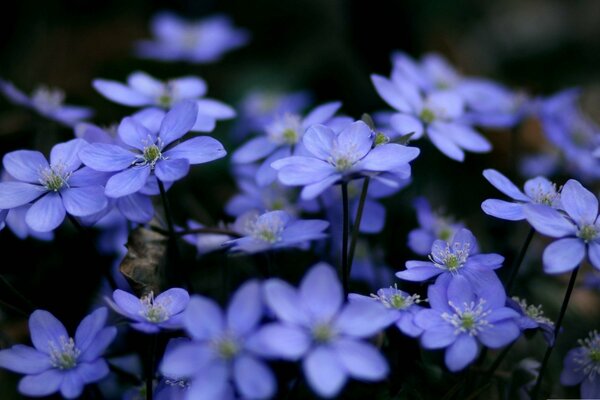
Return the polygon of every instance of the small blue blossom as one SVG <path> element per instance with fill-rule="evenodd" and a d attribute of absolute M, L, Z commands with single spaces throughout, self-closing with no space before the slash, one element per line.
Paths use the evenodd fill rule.
<path fill-rule="evenodd" d="M 350 301 L 373 301 L 381 303 L 393 316 L 396 325 L 401 332 L 410 337 L 418 337 L 424 330 L 414 323 L 414 318 L 424 307 L 417 305 L 423 301 L 418 294 L 411 295 L 397 288 L 397 284 L 392 287 L 379 289 L 376 294 L 372 294 L 368 296 L 353 293 L 349 294 Z"/>
<path fill-rule="evenodd" d="M 192 340 L 188 343 L 180 343 L 173 349 L 165 354 L 160 366 L 160 371 L 165 377 L 184 378 L 190 383 L 183 398 L 187 400 L 202 399 L 227 399 L 232 389 L 232 383 L 243 398 L 254 399 L 264 399 L 272 397 L 276 390 L 276 380 L 268 366 L 259 358 L 251 345 L 263 313 L 263 305 L 261 299 L 261 285 L 256 281 L 249 281 L 240 287 L 234 294 L 225 313 L 213 300 L 200 296 L 193 296 L 184 315 L 184 327 Z"/>
<path fill-rule="evenodd" d="M 536 177 L 525 182 L 524 188 L 524 192 L 519 189 L 505 176 L 496 170 L 490 169 L 483 170 L 484 177 L 495 187 L 503 193 L 514 200 L 514 202 L 509 202 L 497 199 L 489 199 L 484 201 L 481 206 L 483 211 L 487 214 L 499 218 L 514 221 L 526 219 L 523 209 L 523 204 L 541 204 L 553 207 L 558 209 L 561 207 L 559 190 L 555 184 L 543 177 Z"/>
<path fill-rule="evenodd" d="M 137 71 L 129 75 L 126 85 L 116 81 L 97 79 L 93 81 L 94 88 L 105 97 L 118 104 L 135 107 L 157 107 L 167 110 L 184 101 L 194 101 L 197 106 L 197 115 L 194 124 L 190 130 L 204 132 L 210 132 L 214 129 L 217 120 L 229 119 L 235 117 L 235 110 L 229 106 L 219 101 L 203 97 L 207 90 L 207 85 L 201 78 L 194 76 L 188 76 L 171 79 L 163 82 L 141 71 Z"/>
<path fill-rule="evenodd" d="M 6 154 L 3 159 L 3 164 L 6 171 L 14 180 L 0 182 L 0 209 L 14 209 L 32 203 L 26 213 L 25 222 L 33 231 L 42 232 L 48 232 L 57 228 L 63 221 L 67 213 L 76 217 L 85 217 L 101 211 L 107 206 L 108 202 L 103 193 L 105 177 L 86 167 L 81 168 L 81 162 L 78 156 L 79 150 L 87 144 L 81 139 L 74 139 L 67 142 L 58 144 L 52 148 L 50 156 L 50 164 L 40 152 L 25 150 L 14 151 Z"/>
<path fill-rule="evenodd" d="M 406 261 L 406 270 L 395 273 L 398 278 L 410 281 L 421 282 L 437 276 L 436 283 L 447 286 L 449 282 L 460 277 L 465 279 L 471 284 L 473 289 L 480 296 L 490 290 L 502 290 L 502 285 L 496 275 L 494 270 L 502 266 L 504 259 L 501 255 L 492 253 L 486 254 L 477 254 L 477 240 L 470 231 L 463 228 L 458 231 L 450 241 L 436 240 L 431 249 L 430 261 Z"/>
<path fill-rule="evenodd" d="M 85 385 L 96 382 L 104 378 L 110 372 L 107 363 L 101 356 L 116 336 L 116 327 L 104 327 L 108 313 L 106 308 L 99 308 L 83 319 L 77 329 L 74 337 L 69 336 L 63 324 L 47 311 L 37 310 L 32 313 L 29 319 L 29 329 L 34 348 L 23 345 L 16 345 L 9 349 L 0 351 L 0 367 L 26 375 L 21 380 L 18 387 L 19 392 L 25 396 L 42 397 L 58 392 L 67 399 L 74 399 L 81 395 Z"/>
<path fill-rule="evenodd" d="M 520 316 L 517 312 L 504 306 L 505 302 L 505 294 L 502 289 L 488 291 L 484 297 L 476 295 L 468 281 L 464 277 L 459 277 L 446 286 L 437 284 L 429 286 L 428 293 L 428 300 L 432 308 L 423 310 L 416 315 L 415 324 L 424 330 L 420 338 L 422 346 L 427 349 L 446 349 L 445 356 L 445 363 L 449 370 L 453 372 L 460 371 L 475 360 L 479 352 L 479 344 L 495 349 L 505 346 L 519 337 L 521 332 L 515 320 Z"/>
<path fill-rule="evenodd" d="M 245 45 L 249 39 L 249 35 L 246 30 L 235 28 L 228 17 L 221 15 L 217 15 L 194 21 L 189 21 L 169 12 L 161 12 L 153 17 L 150 28 L 154 37 L 153 40 L 144 40 L 136 43 L 135 52 L 138 57 L 168 62 L 179 61 L 184 61 L 197 64 L 209 63 L 218 61 L 225 53 Z"/>
<path fill-rule="evenodd" d="M 433 211 L 430 204 L 427 199 L 422 196 L 414 200 L 413 205 L 417 214 L 417 219 L 420 226 L 410 231 L 408 237 L 408 247 L 415 253 L 419 255 L 426 256 L 430 254 L 433 243 L 437 240 L 450 241 L 454 236 L 458 230 L 464 228 L 464 224 L 460 222 L 455 222 L 450 218 L 439 213 Z"/>
<path fill-rule="evenodd" d="M 132 116 L 124 118 L 118 128 L 119 137 L 129 148 L 122 147 L 114 144 L 93 143 L 83 147 L 79 153 L 79 158 L 93 170 L 116 173 L 106 182 L 105 192 L 108 197 L 117 198 L 137 193 L 144 188 L 150 176 L 154 176 L 162 182 L 171 182 L 181 179 L 188 173 L 190 165 L 204 163 L 223 157 L 226 153 L 221 143 L 211 137 L 200 136 L 178 143 L 176 142 L 193 127 L 197 112 L 197 105 L 190 101 L 179 102 L 166 114 L 157 110 L 151 113 L 156 115 L 159 122 L 153 129 L 149 129 Z"/>
<path fill-rule="evenodd" d="M 321 263 L 312 267 L 303 279 L 297 290 L 284 281 L 277 279 L 271 279 L 264 284 L 264 295 L 267 304 L 279 321 L 262 326 L 252 346 L 266 356 L 294 361 L 302 359 L 302 369 L 309 385 L 319 396 L 329 398 L 338 394 L 349 378 L 367 381 L 378 381 L 384 379 L 388 372 L 388 366 L 385 359 L 373 345 L 363 340 L 376 334 L 394 321 L 393 315 L 384 307 L 373 301 L 357 301 L 344 304 L 342 288 L 335 271 L 331 266 Z"/>
<path fill-rule="evenodd" d="M 569 351 L 564 360 L 564 367 L 560 377 L 561 384 L 567 386 L 581 385 L 580 390 L 581 398 L 588 399 L 600 398 L 600 334 L 596 331 L 591 331 L 588 337 L 578 342 L 580 346 Z"/>
<path fill-rule="evenodd" d="M 392 143 L 377 144 L 377 136 L 363 121 L 357 121 L 345 127 L 338 135 L 333 129 L 323 125 L 314 125 L 308 129 L 303 138 L 303 145 L 309 153 L 305 156 L 294 156 L 283 158 L 270 165 L 278 171 L 278 178 L 283 184 L 293 186 L 304 186 L 300 196 L 304 199 L 311 199 L 316 197 L 329 187 L 342 181 L 348 181 L 361 177 L 368 176 L 378 179 L 378 174 L 394 171 L 405 167 L 419 155 L 419 149 Z M 380 180 L 396 187 L 399 184 L 388 179 Z"/>
<path fill-rule="evenodd" d="M 179 329 L 182 325 L 183 314 L 189 302 L 189 295 L 186 290 L 179 288 L 171 288 L 155 297 L 152 291 L 139 298 L 125 291 L 118 289 L 113 292 L 112 299 L 109 303 L 114 310 L 120 314 L 134 321 L 131 325 L 134 329 L 147 333 L 156 333 L 163 329 Z"/>
<path fill-rule="evenodd" d="M 93 115 L 93 111 L 88 108 L 63 104 L 65 96 L 63 91 L 59 89 L 42 86 L 38 87 L 29 97 L 17 88 L 10 82 L 0 79 L 0 90 L 12 103 L 32 109 L 41 115 L 49 119 L 54 120 L 66 126 L 73 126 L 77 123 L 89 118 Z"/>
<path fill-rule="evenodd" d="M 548 236 L 560 239 L 550 244 L 544 251 L 543 256 L 544 271 L 553 274 L 563 273 L 575 269 L 587 255 L 591 264 L 596 268 L 600 270 L 600 224 L 598 220 L 598 200 L 596 196 L 581 185 L 578 181 L 571 179 L 564 186 L 561 192 L 561 201 L 564 212 L 542 204 L 526 204 L 523 209 L 528 221 L 536 231 Z"/>
<path fill-rule="evenodd" d="M 549 346 L 553 345 L 554 341 L 554 322 L 545 317 L 541 306 L 529 305 L 525 299 L 521 299 L 517 297 L 513 297 L 511 298 L 507 298 L 506 306 L 516 311 L 521 315 L 517 322 L 521 330 L 539 329 L 542 333 Z"/>
<path fill-rule="evenodd" d="M 259 215 L 255 213 L 246 214 L 238 224 L 244 236 L 238 239 L 231 240 L 224 244 L 231 245 L 231 251 L 234 252 L 254 253 L 283 248 L 305 248 L 310 241 L 322 239 L 327 236 L 324 232 L 330 224 L 326 221 L 320 220 L 295 220 L 287 213 L 283 211 L 272 211 Z"/>

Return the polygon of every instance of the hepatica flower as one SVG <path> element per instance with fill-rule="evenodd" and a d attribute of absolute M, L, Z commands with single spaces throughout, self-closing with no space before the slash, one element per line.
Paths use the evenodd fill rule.
<path fill-rule="evenodd" d="M 300 196 L 305 199 L 311 199 L 316 197 L 326 189 L 334 184 L 360 177 L 369 176 L 376 177 L 379 173 L 388 172 L 401 168 L 417 157 L 419 153 L 419 149 L 392 143 L 377 144 L 377 137 L 363 121 L 357 121 L 344 128 L 338 135 L 332 129 L 324 125 L 314 125 L 308 129 L 303 138 L 303 144 L 308 152 L 307 156 L 294 156 L 283 158 L 270 165 L 278 171 L 278 178 L 283 184 L 293 186 L 304 186 Z"/>
<path fill-rule="evenodd" d="M 235 117 L 235 111 L 229 106 L 219 101 L 202 97 L 206 94 L 207 86 L 203 79 L 193 76 L 187 76 L 168 80 L 163 82 L 143 72 L 138 71 L 129 75 L 126 85 L 116 81 L 97 79 L 93 81 L 94 88 L 109 100 L 122 105 L 137 107 L 157 107 L 169 110 L 179 103 L 187 100 L 197 102 L 197 116 L 191 131 L 211 132 L 215 127 L 216 120 L 229 119 Z"/>
<path fill-rule="evenodd" d="M 6 154 L 3 159 L 3 164 L 6 171 L 15 180 L 0 182 L 0 209 L 13 209 L 32 203 L 26 214 L 25 221 L 32 230 L 40 232 L 52 231 L 60 225 L 65 217 L 66 213 L 78 217 L 84 217 L 99 212 L 107 206 L 107 200 L 103 193 L 102 185 L 106 178 L 85 167 L 81 169 L 81 162 L 78 156 L 78 152 L 86 143 L 81 139 L 74 139 L 67 142 L 58 144 L 53 147 L 50 154 L 50 164 L 40 152 L 25 150 L 14 151 Z"/>
<path fill-rule="evenodd" d="M 90 108 L 68 105 L 64 104 L 65 93 L 59 89 L 42 86 L 38 87 L 29 97 L 16 87 L 10 82 L 0 79 L 0 90 L 12 103 L 32 109 L 44 117 L 57 121 L 68 126 L 73 126 L 77 123 L 90 117 L 94 114 Z"/>
<path fill-rule="evenodd" d="M 419 282 L 438 276 L 436 282 L 447 285 L 452 280 L 459 277 L 465 278 L 472 286 L 474 291 L 480 295 L 489 290 L 501 290 L 502 286 L 494 271 L 503 265 L 504 257 L 495 253 L 484 254 L 477 254 L 477 243 L 476 239 L 469 230 L 463 228 L 456 233 L 451 241 L 436 240 L 431 249 L 430 261 L 406 261 L 406 270 L 395 273 L 397 277 L 404 280 Z"/>
<path fill-rule="evenodd" d="M 580 393 L 582 398 L 587 399 L 591 399 L 600 398 L 600 334 L 596 331 L 591 331 L 588 337 L 578 342 L 580 346 L 569 351 L 564 360 L 564 367 L 560 377 L 561 384 L 567 386 L 571 386 L 580 384 Z"/>
<path fill-rule="evenodd" d="M 108 364 L 101 356 L 116 336 L 116 327 L 104 327 L 107 316 L 107 308 L 99 308 L 83 319 L 76 330 L 74 337 L 69 336 L 63 324 L 47 311 L 37 310 L 32 313 L 29 320 L 29 329 L 34 348 L 23 345 L 16 345 L 9 349 L 0 351 L 0 367 L 26 375 L 19 383 L 18 391 L 25 396 L 44 397 L 60 391 L 62 396 L 69 399 L 78 398 L 82 393 L 85 385 L 102 380 L 109 372 Z"/>
<path fill-rule="evenodd" d="M 249 281 L 239 288 L 233 296 L 225 314 L 213 300 L 200 296 L 192 296 L 187 310 L 184 315 L 184 327 L 192 339 L 191 343 L 180 343 L 173 350 L 166 353 L 160 366 L 160 370 L 163 375 L 169 377 L 186 378 L 189 383 L 185 396 L 186 400 L 205 399 L 217 400 L 229 398 L 232 383 L 244 399 L 264 399 L 272 397 L 276 390 L 276 381 L 272 372 L 248 345 L 252 340 L 263 314 L 263 305 L 261 299 L 261 289 L 258 281 Z"/>
<path fill-rule="evenodd" d="M 352 301 L 374 301 L 379 303 L 389 311 L 395 321 L 395 323 L 399 330 L 410 337 L 417 337 L 424 331 L 414 323 L 414 318 L 424 307 L 417 305 L 423 301 L 418 294 L 411 295 L 397 288 L 397 284 L 393 287 L 378 289 L 377 294 L 372 294 L 369 296 L 351 293 L 348 298 Z"/>
<path fill-rule="evenodd" d="M 515 297 L 507 298 L 506 306 L 518 312 L 521 316 L 516 321 L 521 330 L 525 330 L 540 329 L 546 341 L 549 345 L 553 345 L 554 341 L 554 323 L 549 318 L 545 317 L 541 305 L 539 306 L 528 304 L 526 300 Z"/>
<path fill-rule="evenodd" d="M 537 177 L 526 181 L 524 188 L 524 192 L 519 189 L 506 177 L 498 171 L 491 169 L 487 169 L 483 171 L 484 177 L 495 187 L 503 193 L 513 199 L 513 203 L 497 199 L 489 199 L 484 201 L 481 206 L 484 212 L 489 215 L 499 218 L 513 221 L 526 219 L 523 209 L 523 204 L 542 204 L 556 208 L 560 208 L 560 194 L 555 184 L 542 177 Z"/>
<path fill-rule="evenodd" d="M 446 286 L 437 284 L 429 286 L 428 293 L 428 300 L 432 309 L 426 309 L 418 313 L 415 318 L 416 324 L 424 330 L 420 338 L 422 346 L 427 349 L 445 349 L 445 363 L 449 370 L 453 372 L 460 371 L 475 360 L 479 352 L 479 344 L 495 349 L 505 346 L 519 337 L 520 330 L 515 320 L 520 315 L 515 311 L 504 306 L 505 300 L 504 290 L 492 290 L 487 292 L 485 296 L 477 296 L 465 278 L 459 277 Z"/>
<path fill-rule="evenodd" d="M 160 127 L 155 130 L 150 130 L 135 119 L 127 116 L 119 126 L 118 133 L 121 140 L 127 145 L 129 149 L 113 144 L 94 143 L 84 147 L 79 154 L 82 161 L 95 170 L 115 173 L 106 183 L 105 194 L 110 197 L 117 198 L 135 193 L 142 189 L 151 175 L 163 182 L 172 182 L 183 178 L 188 172 L 190 165 L 208 162 L 225 156 L 226 152 L 218 141 L 210 137 L 202 136 L 195 137 L 177 144 L 176 141 L 189 131 L 194 124 L 197 112 L 197 105 L 189 101 L 177 103 L 162 119 Z"/>
<path fill-rule="evenodd" d="M 134 329 L 147 333 L 156 333 L 163 329 L 181 329 L 183 314 L 189 302 L 189 295 L 186 290 L 179 288 L 171 288 L 155 297 L 153 291 L 139 298 L 122 290 L 118 289 L 114 291 L 111 305 L 116 312 L 134 321 L 131 325 Z"/>
<path fill-rule="evenodd" d="M 282 248 L 297 247 L 303 248 L 307 245 L 309 241 L 321 239 L 327 236 L 324 232 L 330 224 L 326 221 L 320 220 L 296 220 L 291 218 L 289 214 L 284 211 L 270 211 L 261 215 L 251 214 L 247 216 L 242 228 L 245 236 L 225 243 L 232 246 L 231 251 L 235 252 L 254 253 Z"/>
<path fill-rule="evenodd" d="M 218 15 L 195 21 L 189 21 L 167 12 L 160 12 L 151 20 L 151 29 L 154 39 L 136 42 L 136 53 L 139 57 L 164 61 L 186 61 L 192 63 L 208 63 L 218 61 L 225 53 L 242 46 L 248 42 L 249 36 L 248 31 L 234 27 L 230 19 L 226 16 Z"/>
<path fill-rule="evenodd" d="M 548 246 L 543 252 L 543 262 L 545 273 L 557 274 L 575 269 L 583 260 L 587 254 L 590 262 L 595 268 L 600 269 L 600 224 L 598 220 L 598 200 L 595 195 L 583 187 L 578 181 L 571 179 L 564 186 L 561 192 L 561 201 L 564 212 L 557 210 L 545 205 L 531 204 L 524 205 L 524 213 L 529 223 L 539 232 L 545 235 L 559 239 Z"/>
<path fill-rule="evenodd" d="M 298 291 L 282 280 L 272 279 L 266 282 L 264 286 L 265 300 L 279 321 L 265 325 L 257 335 L 256 346 L 264 355 L 289 360 L 302 359 L 302 369 L 309 385 L 321 397 L 332 397 L 338 394 L 349 377 L 366 381 L 380 381 L 388 374 L 388 367 L 385 359 L 373 345 L 363 340 L 374 335 L 394 321 L 388 310 L 375 302 L 367 301 L 360 301 L 344 304 L 342 288 L 332 267 L 324 263 L 320 263 L 311 268 L 302 280 Z"/>
<path fill-rule="evenodd" d="M 464 228 L 464 224 L 460 222 L 455 222 L 449 218 L 433 211 L 430 204 L 427 199 L 423 197 L 419 197 L 412 202 L 417 214 L 417 219 L 420 226 L 410 231 L 408 237 L 408 247 L 415 253 L 419 255 L 426 256 L 430 254 L 433 243 L 437 240 L 450 241 L 454 236 L 458 230 Z"/>
<path fill-rule="evenodd" d="M 464 102 L 456 93 L 444 91 L 438 91 L 425 95 L 411 82 L 398 71 L 394 71 L 391 80 L 378 75 L 372 75 L 372 80 L 379 95 L 391 106 L 399 112 L 390 118 L 391 127 L 400 134 L 406 134 L 413 133 L 412 138 L 417 139 L 426 134 L 434 145 L 447 156 L 458 161 L 464 161 L 464 150 L 481 153 L 491 151 L 491 145 L 486 139 L 460 119 L 464 112 Z"/>

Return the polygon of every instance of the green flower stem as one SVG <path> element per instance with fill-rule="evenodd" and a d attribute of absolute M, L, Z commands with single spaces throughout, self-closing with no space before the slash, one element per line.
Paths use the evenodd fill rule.
<path fill-rule="evenodd" d="M 512 288 L 521 265 L 530 244 L 535 233 L 534 227 L 530 228 L 530 229 L 525 241 L 522 246 L 518 256 L 515 261 L 510 272 L 510 274 L 506 284 L 506 292 L 509 296 Z"/>

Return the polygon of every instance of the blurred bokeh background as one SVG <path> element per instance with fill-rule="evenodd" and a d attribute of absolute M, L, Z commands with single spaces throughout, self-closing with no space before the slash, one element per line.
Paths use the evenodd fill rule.
<path fill-rule="evenodd" d="M 590 114 L 600 116 L 600 2 L 593 0 L 395 0 L 219 0 L 175 1 L 113 0 L 14 1 L 11 12 L 0 12 L 0 75 L 28 93 L 40 84 L 64 88 L 68 103 L 89 106 L 97 110 L 94 122 L 106 126 L 116 122 L 132 110 L 111 103 L 92 90 L 91 80 L 98 77 L 123 81 L 130 72 L 140 69 L 162 79 L 196 73 L 209 83 L 209 96 L 236 105 L 251 89 L 310 90 L 316 103 L 341 99 L 344 112 L 354 117 L 386 107 L 371 85 L 370 73 L 389 74 L 391 51 L 402 50 L 416 57 L 433 50 L 442 53 L 465 74 L 486 76 L 533 95 L 547 95 L 572 85 L 584 88 L 584 106 Z M 526 223 L 512 224 L 485 216 L 479 206 L 484 199 L 499 195 L 480 175 L 484 168 L 497 168 L 521 183 L 522 179 L 511 170 L 509 131 L 486 131 L 495 151 L 486 155 L 468 155 L 465 163 L 455 163 L 421 140 L 422 155 L 413 163 L 413 184 L 385 202 L 389 215 L 385 232 L 367 242 L 385 249 L 384 261 L 397 271 L 413 256 L 405 245 L 407 232 L 417 225 L 411 202 L 416 195 L 427 196 L 435 207 L 466 222 L 481 240 L 484 251 L 502 253 L 511 263 L 527 233 Z M 91 243 L 67 224 L 56 232 L 55 242 L 20 241 L 6 229 L 0 233 L 0 273 L 35 305 L 49 310 L 73 328 L 95 300 L 101 269 L 113 260 L 98 255 Z M 229 15 L 237 26 L 245 28 L 252 34 L 250 43 L 213 64 L 162 63 L 134 58 L 132 51 L 133 42 L 150 36 L 148 22 L 157 11 L 167 9 L 191 19 L 222 13 Z M 236 191 L 227 158 L 210 166 L 198 168 L 170 191 L 178 223 L 191 216 L 210 224 L 226 218 L 222 206 Z M 73 131 L 38 119 L 2 98 L 0 102 L 0 154 L 27 147 L 47 153 L 54 143 L 72 138 Z M 540 255 L 545 242 L 538 237 L 533 242 L 518 291 L 528 296 L 534 304 L 543 303 L 550 317 L 557 314 L 566 280 L 541 275 Z M 598 295 L 584 288 L 576 291 L 567 319 L 565 332 L 553 361 L 550 376 L 557 377 L 563 353 L 600 320 Z M 16 311 L 0 305 L 0 344 L 26 341 L 26 319 Z M 525 152 L 545 144 L 536 121 L 528 121 L 522 128 L 521 152 Z M 295 280 L 314 259 L 294 253 L 280 256 L 281 269 L 290 264 L 289 277 Z M 16 376 L 0 371 L 0 399 L 14 398 Z M 220 123 L 214 134 L 230 150 L 237 144 L 229 135 L 235 122 Z M 541 356 L 542 343 L 535 341 L 531 348 L 517 348 L 510 362 L 524 358 L 527 354 Z M 201 264 L 207 273 L 217 268 L 222 259 L 214 256 Z M 1 301 L 26 306 L 2 286 Z M 561 394 L 577 396 L 575 390 Z"/>

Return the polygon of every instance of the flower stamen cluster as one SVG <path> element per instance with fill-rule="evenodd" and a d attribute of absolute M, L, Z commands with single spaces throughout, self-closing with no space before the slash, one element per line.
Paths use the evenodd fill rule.
<path fill-rule="evenodd" d="M 255 220 L 250 222 L 247 228 L 248 232 L 250 232 L 251 236 L 258 240 L 272 244 L 282 240 L 281 235 L 285 227 L 285 223 L 282 219 L 275 215 L 269 219 L 261 219 L 257 217 Z"/>
<path fill-rule="evenodd" d="M 577 370 L 582 371 L 592 381 L 597 378 L 600 378 L 600 335 L 597 330 L 590 332 L 589 337 L 578 341 L 579 345 L 582 347 L 583 351 L 573 358 L 578 365 Z"/>
<path fill-rule="evenodd" d="M 61 90 L 56 88 L 52 88 L 44 86 L 41 86 L 33 92 L 31 97 L 32 101 L 38 108 L 47 112 L 54 111 L 58 109 L 63 105 L 65 97 L 65 93 Z"/>
<path fill-rule="evenodd" d="M 417 304 L 423 301 L 418 294 L 408 295 L 403 295 L 402 292 L 397 289 L 397 285 L 395 283 L 394 287 L 389 288 L 394 292 L 390 294 L 383 293 L 379 295 L 375 294 L 369 294 L 372 298 L 377 300 L 383 304 L 387 308 L 402 310 L 406 310 L 407 309 L 414 304 Z"/>
<path fill-rule="evenodd" d="M 456 306 L 451 301 L 447 302 L 454 311 L 454 314 L 450 314 L 446 312 L 442 313 L 441 317 L 452 325 L 455 329 L 454 333 L 457 335 L 461 333 L 467 333 L 471 336 L 476 336 L 483 330 L 493 326 L 486 318 L 492 311 L 485 309 L 485 299 L 480 298 L 477 304 L 473 301 L 469 303 L 464 303 L 462 309 Z"/>
<path fill-rule="evenodd" d="M 302 122 L 299 115 L 290 113 L 286 113 L 281 117 L 276 119 L 276 120 L 266 127 L 267 135 L 272 142 L 279 144 L 285 144 L 294 145 L 300 140 L 302 132 L 301 131 Z"/>
<path fill-rule="evenodd" d="M 65 166 L 62 164 L 58 164 L 58 165 L 46 167 L 40 171 L 40 176 L 39 183 L 49 190 L 52 191 L 57 192 L 64 187 L 69 187 L 68 181 L 72 173 L 71 171 L 65 171 Z"/>
<path fill-rule="evenodd" d="M 580 228 L 579 229 L 576 236 L 582 239 L 587 243 L 597 238 L 599 233 L 597 228 L 595 225 L 587 224 L 585 225 L 584 225 Z"/>
<path fill-rule="evenodd" d="M 429 258 L 436 267 L 447 270 L 450 272 L 455 272 L 463 266 L 469 257 L 470 251 L 470 243 L 453 243 L 452 248 L 450 244 L 446 244 L 446 248 L 441 254 L 436 256 L 430 254 Z"/>
<path fill-rule="evenodd" d="M 49 342 L 50 352 L 50 361 L 52 366 L 61 370 L 68 370 L 74 368 L 77 364 L 77 360 L 80 354 L 80 350 L 76 346 L 73 338 L 66 338 L 61 335 L 59 347 L 52 341 Z"/>
<path fill-rule="evenodd" d="M 165 303 L 168 303 L 168 299 L 159 303 L 155 302 L 153 291 L 150 291 L 150 293 L 140 299 L 143 309 L 140 311 L 140 315 L 150 322 L 157 323 L 163 322 L 167 320 L 170 316 L 168 311 L 165 307 Z"/>
<path fill-rule="evenodd" d="M 544 313 L 541 305 L 536 306 L 532 304 L 528 305 L 525 299 L 521 299 L 515 296 L 511 298 L 519 305 L 519 306 L 525 314 L 525 315 L 533 320 L 539 324 L 544 324 L 552 326 L 555 325 L 553 321 L 543 315 Z"/>

